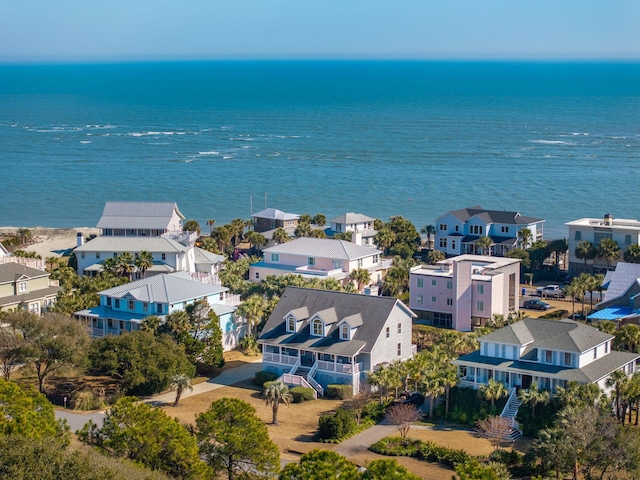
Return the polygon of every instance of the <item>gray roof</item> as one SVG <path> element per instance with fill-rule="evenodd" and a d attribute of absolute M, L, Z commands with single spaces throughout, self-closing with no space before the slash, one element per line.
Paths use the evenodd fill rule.
<path fill-rule="evenodd" d="M 12 283 L 23 276 L 29 278 L 48 277 L 50 273 L 13 262 L 6 263 L 0 264 L 0 284 Z"/>
<path fill-rule="evenodd" d="M 479 338 L 479 341 L 500 343 L 523 346 L 528 344 L 525 354 L 535 348 L 540 348 L 560 351 L 581 353 L 605 342 L 614 337 L 595 328 L 569 320 L 556 321 L 532 318 L 527 318 L 521 321 L 492 332 Z"/>
<path fill-rule="evenodd" d="M 180 274 L 160 274 L 102 291 L 98 294 L 114 298 L 123 298 L 130 297 L 141 302 L 171 304 L 217 294 L 228 290 L 227 288 L 219 286 L 206 284 L 201 282 L 188 279 Z"/>
<path fill-rule="evenodd" d="M 372 218 L 363 214 L 356 213 L 352 212 L 349 212 L 334 218 L 330 220 L 331 223 L 346 224 L 352 224 L 372 222 L 375 220 Z"/>
<path fill-rule="evenodd" d="M 474 217 L 477 217 L 485 223 L 495 223 L 521 225 L 527 225 L 544 221 L 543 219 L 531 217 L 523 216 L 518 212 L 495 210 L 488 210 L 484 209 L 480 206 L 476 206 L 448 212 L 450 213 L 463 222 L 467 221 Z"/>
<path fill-rule="evenodd" d="M 619 261 L 614 272 L 608 272 L 609 282 L 603 301 L 605 303 L 624 296 L 631 286 L 639 282 L 640 278 L 640 264 L 635 264 L 620 262 Z"/>
<path fill-rule="evenodd" d="M 175 211 L 181 219 L 185 218 L 178 208 L 176 202 L 106 202 L 102 215 L 96 227 L 104 229 L 108 228 L 129 229 L 166 229 Z"/>
<path fill-rule="evenodd" d="M 195 264 L 213 264 L 222 263 L 226 258 L 225 256 L 213 253 L 195 246 L 194 250 L 195 258 Z"/>
<path fill-rule="evenodd" d="M 0 306 L 14 305 L 23 302 L 27 302 L 48 297 L 57 296 L 58 293 L 64 289 L 59 286 L 49 286 L 42 289 L 34 290 L 24 293 L 2 297 L 0 297 Z"/>
<path fill-rule="evenodd" d="M 174 240 L 163 237 L 141 237 L 99 236 L 74 249 L 77 252 L 133 252 L 147 251 L 151 253 L 187 252 L 188 247 Z"/>
<path fill-rule="evenodd" d="M 381 251 L 368 246 L 362 246 L 342 240 L 313 238 L 314 237 L 303 237 L 265 249 L 263 252 L 288 254 L 313 257 L 324 258 L 347 260 L 353 260 L 370 256 L 381 253 Z"/>
<path fill-rule="evenodd" d="M 402 302 L 392 297 L 368 296 L 357 294 L 292 287 L 287 287 L 264 327 L 258 342 L 267 344 L 346 356 L 353 356 L 361 352 L 369 353 L 378 339 L 387 320 L 394 309 L 399 308 L 408 316 L 415 316 Z M 326 337 L 315 337 L 310 335 L 310 319 L 317 313 L 322 314 L 329 309 L 333 309 L 337 322 L 333 323 Z M 339 340 L 338 324 L 344 319 L 355 320 L 355 315 L 360 315 L 362 320 L 351 341 Z M 295 333 L 286 333 L 285 316 L 305 306 L 310 316 L 303 321 Z"/>
<path fill-rule="evenodd" d="M 252 214 L 252 217 L 257 218 L 261 218 L 273 220 L 292 220 L 299 219 L 300 215 L 288 213 L 272 208 L 268 208 L 261 211 Z"/>
<path fill-rule="evenodd" d="M 452 361 L 456 365 L 474 366 L 484 368 L 490 367 L 498 370 L 533 375 L 543 375 L 550 378 L 583 383 L 594 383 L 607 376 L 614 371 L 640 358 L 640 354 L 625 352 L 612 351 L 608 354 L 601 357 L 582 368 L 575 368 L 558 366 L 518 360 L 511 360 L 480 355 L 480 351 L 476 351 Z"/>

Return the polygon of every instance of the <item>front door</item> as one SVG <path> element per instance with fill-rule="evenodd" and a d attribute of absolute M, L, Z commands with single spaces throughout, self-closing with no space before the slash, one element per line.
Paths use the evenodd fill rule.
<path fill-rule="evenodd" d="M 531 385 L 532 380 L 532 376 L 528 375 L 522 375 L 522 388 L 525 389 L 529 389 Z"/>
<path fill-rule="evenodd" d="M 303 366 L 307 366 L 309 367 L 313 365 L 314 361 L 315 361 L 313 352 L 307 351 L 305 351 L 301 356 L 301 365 Z"/>

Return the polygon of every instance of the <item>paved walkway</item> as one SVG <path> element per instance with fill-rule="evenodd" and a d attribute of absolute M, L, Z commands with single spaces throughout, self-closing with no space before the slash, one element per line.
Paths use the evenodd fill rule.
<path fill-rule="evenodd" d="M 388 424 L 386 420 L 340 443 L 334 451 L 348 458 L 363 452 L 367 452 L 370 445 L 385 437 L 390 436 L 398 435 L 398 429 L 393 425 Z"/>
<path fill-rule="evenodd" d="M 256 372 L 262 370 L 262 359 L 257 360 L 232 368 L 226 370 L 216 377 L 207 381 L 193 386 L 193 391 L 185 390 L 182 395 L 182 399 L 201 394 L 231 385 L 243 381 L 253 378 Z M 104 412 L 80 413 L 72 412 L 68 410 L 55 410 L 56 418 L 66 419 L 72 431 L 74 432 L 82 428 L 89 420 L 93 420 L 93 422 L 101 426 L 104 418 Z M 168 392 L 141 399 L 144 402 L 157 406 L 174 403 L 176 392 Z"/>

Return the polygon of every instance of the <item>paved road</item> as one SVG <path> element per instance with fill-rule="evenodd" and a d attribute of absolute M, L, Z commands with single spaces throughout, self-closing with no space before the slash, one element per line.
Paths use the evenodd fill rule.
<path fill-rule="evenodd" d="M 253 378 L 254 374 L 262 369 L 261 358 L 253 362 L 244 364 L 224 371 L 213 379 L 193 386 L 193 391 L 185 390 L 180 398 L 187 398 L 194 395 L 198 395 Z M 55 411 L 57 418 L 62 418 L 66 419 L 72 431 L 74 432 L 82 428 L 89 420 L 93 420 L 97 424 L 101 426 L 105 415 L 104 412 L 80 413 L 60 409 Z M 175 399 L 175 392 L 169 392 L 142 399 L 142 401 L 157 406 L 172 403 Z"/>

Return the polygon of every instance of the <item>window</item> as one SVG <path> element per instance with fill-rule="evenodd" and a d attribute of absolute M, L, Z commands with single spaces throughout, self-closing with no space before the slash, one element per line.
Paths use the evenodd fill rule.
<path fill-rule="evenodd" d="M 260 278 L 260 276 L 259 272 L 255 272 L 255 278 L 258 279 Z"/>
<path fill-rule="evenodd" d="M 440 224 L 439 227 L 441 231 L 445 231 L 449 228 L 447 228 L 447 224 Z"/>
<path fill-rule="evenodd" d="M 349 325 L 347 325 L 346 323 L 341 325 L 340 338 L 343 340 L 349 340 Z"/>
<path fill-rule="evenodd" d="M 581 231 L 577 230 L 575 232 L 574 239 L 578 241 L 582 240 L 581 235 Z"/>
<path fill-rule="evenodd" d="M 130 310 L 134 310 L 135 308 L 135 304 L 134 300 L 128 300 L 128 309 Z"/>
<path fill-rule="evenodd" d="M 374 255 L 373 258 L 373 263 L 376 264 L 379 262 L 379 255 Z"/>
<path fill-rule="evenodd" d="M 597 247 L 601 241 L 601 240 L 606 239 L 612 239 L 612 233 L 610 232 L 594 232 L 594 245 Z"/>
<path fill-rule="evenodd" d="M 106 300 L 106 304 L 107 306 L 111 306 L 112 304 L 111 298 L 109 297 L 107 297 Z"/>
<path fill-rule="evenodd" d="M 478 294 L 484 294 L 484 284 L 480 284 L 477 286 L 477 290 Z"/>
<path fill-rule="evenodd" d="M 594 348 L 593 353 L 593 358 L 594 360 L 597 359 L 597 348 L 598 347 Z"/>
<path fill-rule="evenodd" d="M 114 304 L 114 308 L 120 308 L 120 301 L 119 299 L 115 299 Z"/>
<path fill-rule="evenodd" d="M 101 256 L 100 252 L 96 252 L 95 254 L 95 258 L 98 259 L 102 258 L 101 257 Z"/>
<path fill-rule="evenodd" d="M 482 301 L 478 301 L 477 304 L 477 311 L 479 312 L 483 312 L 484 310 L 484 302 Z"/>
<path fill-rule="evenodd" d="M 452 289 L 452 286 L 453 284 L 451 280 L 448 280 L 446 286 L 447 289 Z"/>
<path fill-rule="evenodd" d="M 604 353 L 607 354 L 608 352 L 609 342 L 606 342 L 604 345 Z"/>
<path fill-rule="evenodd" d="M 437 280 L 433 279 L 431 282 L 432 286 L 436 286 L 437 284 Z"/>
<path fill-rule="evenodd" d="M 453 304 L 453 299 L 451 298 L 447 298 L 447 304 L 448 306 L 452 306 Z"/>
<path fill-rule="evenodd" d="M 318 319 L 315 319 L 312 324 L 312 334 L 315 336 L 323 336 L 323 328 L 322 321 Z"/>
<path fill-rule="evenodd" d="M 456 246 L 456 242 L 457 241 L 453 240 L 451 242 L 451 249 L 454 249 L 455 251 Z"/>
<path fill-rule="evenodd" d="M 402 355 L 402 347 L 401 343 L 398 343 L 397 346 L 397 355 L 400 356 Z"/>
<path fill-rule="evenodd" d="M 416 298 L 416 303 L 422 306 L 424 299 L 423 295 L 417 295 Z"/>
<path fill-rule="evenodd" d="M 565 352 L 564 355 L 564 365 L 566 366 L 570 366 L 572 363 L 572 357 L 571 353 Z"/>
<path fill-rule="evenodd" d="M 271 261 L 274 262 L 279 262 L 279 253 L 271 253 Z"/>
<path fill-rule="evenodd" d="M 433 303 L 434 301 L 434 304 L 437 300 L 435 296 L 432 296 L 431 298 Z"/>
<path fill-rule="evenodd" d="M 27 282 L 19 282 L 18 285 L 18 292 L 21 293 L 27 292 Z"/>
<path fill-rule="evenodd" d="M 161 256 L 161 258 L 164 262 L 166 259 L 166 253 L 162 253 Z"/>
<path fill-rule="evenodd" d="M 631 245 L 631 235 L 625 235 L 625 245 Z"/>
<path fill-rule="evenodd" d="M 316 259 L 313 257 L 308 257 L 308 266 L 315 266 L 316 262 Z"/>
<path fill-rule="evenodd" d="M 343 265 L 342 261 L 340 260 L 333 260 L 333 265 L 334 269 L 342 269 Z"/>
<path fill-rule="evenodd" d="M 386 338 L 389 338 L 390 336 L 390 328 L 388 327 L 386 327 Z"/>
<path fill-rule="evenodd" d="M 142 305 L 143 307 L 143 311 L 146 312 L 148 311 L 148 304 L 147 302 L 143 302 Z"/>
<path fill-rule="evenodd" d="M 287 331 L 290 332 L 295 332 L 295 319 L 292 317 L 288 317 L 287 320 Z"/>
<path fill-rule="evenodd" d="M 402 325 L 403 324 L 399 323 L 397 325 L 397 333 L 400 334 L 402 333 Z"/>
<path fill-rule="evenodd" d="M 362 268 L 363 266 L 363 259 L 359 259 L 358 258 L 357 263 L 358 268 Z"/>
<path fill-rule="evenodd" d="M 163 313 L 163 305 L 161 304 L 157 304 L 157 313 Z"/>
<path fill-rule="evenodd" d="M 84 259 L 85 257 L 85 252 L 81 252 L 81 258 Z"/>
<path fill-rule="evenodd" d="M 545 353 L 545 362 L 548 363 L 552 363 L 553 361 L 553 352 L 549 350 L 546 350 Z"/>
<path fill-rule="evenodd" d="M 459 232 L 459 226 L 457 225 L 455 225 L 455 232 Z"/>
<path fill-rule="evenodd" d="M 439 242 L 439 246 L 442 248 L 447 248 L 447 239 L 445 238 L 440 238 Z"/>
<path fill-rule="evenodd" d="M 417 287 L 419 288 L 423 288 L 424 286 L 424 279 L 420 278 L 418 278 L 417 281 Z"/>
<path fill-rule="evenodd" d="M 507 226 L 502 226 L 501 228 L 501 232 L 504 233 L 508 233 L 509 231 L 509 227 Z"/>

